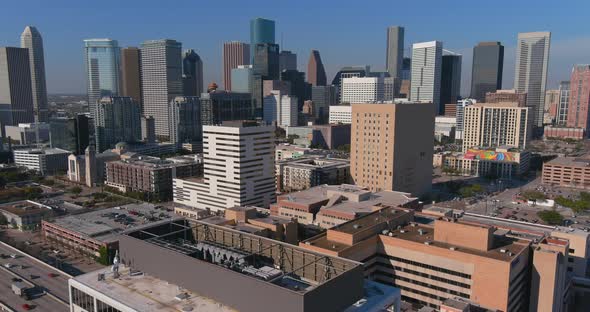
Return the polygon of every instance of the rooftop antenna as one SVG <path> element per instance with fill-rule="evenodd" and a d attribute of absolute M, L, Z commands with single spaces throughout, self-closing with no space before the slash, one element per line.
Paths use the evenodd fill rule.
<path fill-rule="evenodd" d="M 111 270 L 114 274 L 114 277 L 117 278 L 119 277 L 119 262 L 120 264 L 119 256 L 119 252 L 117 249 L 115 256 L 113 260 L 113 265 L 111 269 Z"/>

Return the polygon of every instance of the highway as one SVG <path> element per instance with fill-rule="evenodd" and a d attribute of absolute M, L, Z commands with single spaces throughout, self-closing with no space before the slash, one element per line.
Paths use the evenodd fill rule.
<path fill-rule="evenodd" d="M 33 299 L 27 301 L 23 298 L 13 293 L 11 288 L 13 275 L 8 272 L 2 267 L 0 270 L 0 297 L 3 303 L 16 311 L 26 311 L 23 307 L 24 304 L 28 304 L 34 308 L 30 311 L 69 311 L 69 307 L 47 295 L 42 294 L 40 289 L 33 290 Z"/>
<path fill-rule="evenodd" d="M 0 263 L 3 267 L 7 262 L 15 266 L 8 269 L 12 272 L 22 277 L 23 279 L 33 283 L 48 292 L 52 294 L 65 302 L 69 302 L 68 283 L 67 284 L 69 277 L 65 275 L 61 272 L 50 267 L 42 264 L 26 256 L 22 253 L 0 244 L 0 254 L 8 255 L 15 254 L 19 255 L 16 259 L 10 258 L 0 259 Z M 42 296 L 44 297 L 57 303 L 57 301 L 46 296 Z M 53 310 L 47 310 L 41 309 L 44 311 L 55 311 Z M 61 304 L 62 307 L 66 308 L 66 306 Z M 4 274 L 8 274 L 4 269 Z M 10 281 L 12 277 L 8 279 Z"/>

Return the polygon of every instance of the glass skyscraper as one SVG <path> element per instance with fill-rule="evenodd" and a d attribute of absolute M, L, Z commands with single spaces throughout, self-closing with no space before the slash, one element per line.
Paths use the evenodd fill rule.
<path fill-rule="evenodd" d="M 250 64 L 254 64 L 255 49 L 257 44 L 266 43 L 271 44 L 275 44 L 275 21 L 262 18 L 256 18 L 250 21 Z"/>
<path fill-rule="evenodd" d="M 89 111 L 91 116 L 95 118 L 97 102 L 104 96 L 115 96 L 119 95 L 119 70 L 120 52 L 117 41 L 109 39 L 89 39 L 84 40 L 85 46 L 85 58 L 87 78 L 88 98 Z"/>

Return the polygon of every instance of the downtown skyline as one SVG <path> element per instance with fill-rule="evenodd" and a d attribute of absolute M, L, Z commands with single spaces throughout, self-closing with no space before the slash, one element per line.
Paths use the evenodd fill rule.
<path fill-rule="evenodd" d="M 547 3 L 543 9 L 531 8 L 532 12 L 539 11 L 539 16 L 528 16 L 519 21 L 508 19 L 501 25 L 473 20 L 468 32 L 460 25 L 448 25 L 442 16 L 432 16 L 440 4 L 433 4 L 415 16 L 410 9 L 407 13 L 385 17 L 379 12 L 372 12 L 379 17 L 360 23 L 343 23 L 333 25 L 319 19 L 319 15 L 330 13 L 326 20 L 341 18 L 346 21 L 355 10 L 358 14 L 367 13 L 368 8 L 338 8 L 318 7 L 315 20 L 305 14 L 305 10 L 298 8 L 279 8 L 262 0 L 251 8 L 240 8 L 243 12 L 237 13 L 239 5 L 227 9 L 211 15 L 189 22 L 166 19 L 158 25 L 141 22 L 135 24 L 130 21 L 140 18 L 133 16 L 110 25 L 93 23 L 102 15 L 87 16 L 89 23 L 83 23 L 80 17 L 72 15 L 68 22 L 56 21 L 52 17 L 42 14 L 59 8 L 68 13 L 83 12 L 87 7 L 74 3 L 64 4 L 48 8 L 41 4 L 26 17 L 12 16 L 9 12 L 25 8 L 26 4 L 14 4 L 0 14 L 7 24 L 0 31 L 0 43 L 5 46 L 18 46 L 18 36 L 26 25 L 35 25 L 44 37 L 48 93 L 85 93 L 83 50 L 83 39 L 107 37 L 118 41 L 120 47 L 139 46 L 143 41 L 166 38 L 180 41 L 185 49 L 194 49 L 203 59 L 205 85 L 213 81 L 222 84 L 222 43 L 234 40 L 249 43 L 249 21 L 258 16 L 276 21 L 276 42 L 282 50 L 290 50 L 298 55 L 298 70 L 307 71 L 307 57 L 312 49 L 319 50 L 326 70 L 327 80 L 331 81 L 335 73 L 343 66 L 370 65 L 373 70 L 385 70 L 386 37 L 387 27 L 398 25 L 406 27 L 404 56 L 409 56 L 409 49 L 413 43 L 436 40 L 443 42 L 445 48 L 463 55 L 461 95 L 468 95 L 471 78 L 472 49 L 479 41 L 499 41 L 506 47 L 504 69 L 503 88 L 512 88 L 513 83 L 517 36 L 518 32 L 541 31 L 551 31 L 552 35 L 547 89 L 556 88 L 559 81 L 568 79 L 572 65 L 585 62 L 584 52 L 590 47 L 590 37 L 573 23 L 563 23 L 566 17 L 547 20 L 547 6 L 553 5 Z M 485 11 L 491 19 L 517 14 L 496 9 Z M 114 17 L 129 16 L 132 1 L 112 13 Z M 140 12 L 146 17 L 152 16 L 158 5 L 148 2 Z M 475 8 L 473 4 L 463 3 L 458 12 Z M 429 18 L 428 22 L 418 23 L 412 16 Z M 480 4 L 477 10 L 485 10 L 489 4 Z M 558 16 L 565 11 L 556 7 L 554 11 Z M 171 9 L 163 15 L 171 14 L 177 10 Z M 230 19 L 220 19 L 225 13 Z M 70 27 L 72 22 L 80 27 Z M 579 13 L 571 12 L 572 17 Z"/>

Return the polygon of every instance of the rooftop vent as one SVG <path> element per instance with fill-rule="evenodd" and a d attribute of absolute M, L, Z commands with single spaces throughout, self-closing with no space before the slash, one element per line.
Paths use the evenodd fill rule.
<path fill-rule="evenodd" d="M 383 235 L 387 235 L 389 231 L 389 230 L 386 229 L 381 232 Z"/>
<path fill-rule="evenodd" d="M 508 251 L 505 249 L 500 249 L 500 251 L 499 249 L 500 253 L 505 253 Z"/>
<path fill-rule="evenodd" d="M 449 250 L 453 251 L 457 250 L 457 247 L 452 246 L 448 248 L 450 249 Z"/>
<path fill-rule="evenodd" d="M 404 229 L 400 230 L 400 233 L 406 233 L 406 230 L 402 230 Z"/>
<path fill-rule="evenodd" d="M 354 224 L 353 227 L 355 229 L 357 229 L 361 228 L 361 225 L 357 224 Z"/>
<path fill-rule="evenodd" d="M 419 229 L 418 231 L 419 235 L 424 235 L 426 233 L 423 229 Z"/>
<path fill-rule="evenodd" d="M 430 241 L 425 241 L 424 244 L 426 245 L 430 245 L 433 243 Z"/>

